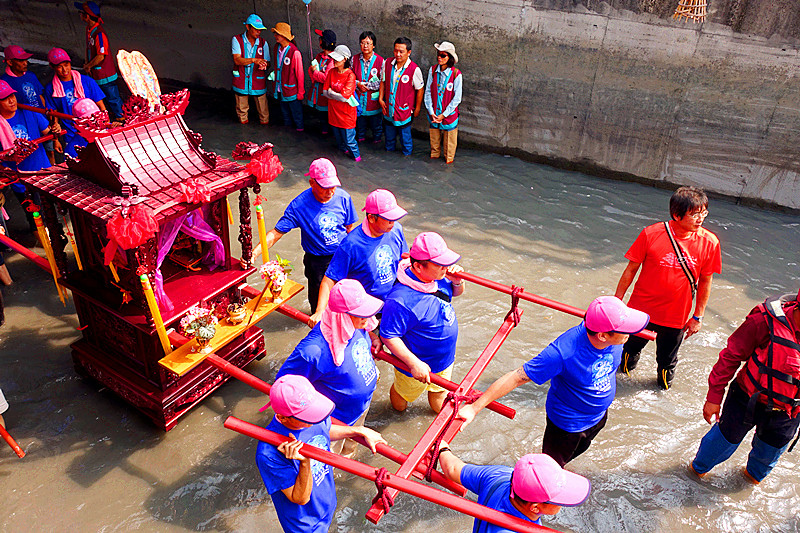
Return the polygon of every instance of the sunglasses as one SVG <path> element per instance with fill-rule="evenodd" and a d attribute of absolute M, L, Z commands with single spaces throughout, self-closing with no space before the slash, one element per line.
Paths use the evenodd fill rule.
<path fill-rule="evenodd" d="M 449 58 L 449 54 L 442 52 L 441 52 L 437 54 L 439 58 Z"/>

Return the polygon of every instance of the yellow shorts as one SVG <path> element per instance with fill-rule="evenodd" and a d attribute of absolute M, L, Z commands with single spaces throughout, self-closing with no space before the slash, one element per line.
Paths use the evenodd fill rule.
<path fill-rule="evenodd" d="M 417 399 L 423 392 L 427 391 L 436 393 L 439 392 L 445 392 L 446 390 L 432 383 L 426 384 L 406 375 L 395 369 L 394 374 L 394 389 L 405 401 L 410 403 Z M 454 365 L 450 365 L 448 368 L 436 374 L 450 381 L 452 370 Z"/>

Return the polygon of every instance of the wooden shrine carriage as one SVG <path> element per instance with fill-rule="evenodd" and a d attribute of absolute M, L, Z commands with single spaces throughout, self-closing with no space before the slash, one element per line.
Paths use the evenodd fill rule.
<path fill-rule="evenodd" d="M 126 115 L 126 127 L 106 129 L 86 118 L 75 125 L 91 142 L 79 152 L 79 159 L 71 159 L 47 173 L 23 177 L 26 184 L 41 194 L 41 214 L 48 233 L 59 284 L 72 291 L 83 337 L 71 345 L 76 371 L 105 385 L 164 429 L 169 431 L 181 416 L 231 376 L 204 362 L 195 343 L 173 331 L 189 309 L 199 304 L 224 312 L 229 303 L 241 301 L 243 289 L 250 296 L 255 291 L 246 285 L 246 278 L 255 272 L 249 261 L 252 251 L 249 188 L 259 193 L 257 177 L 242 165 L 201 149 L 201 136 L 188 129 L 181 116 L 188 102 L 188 90 L 161 97 L 166 110 L 150 114 L 145 107 L 135 116 Z M 217 356 L 240 368 L 265 354 L 265 339 L 256 322 L 279 305 L 275 303 L 259 308 L 249 325 L 225 324 L 211 344 Z M 233 221 L 226 196 L 239 190 L 240 221 L 238 235 L 245 261 L 232 257 L 229 233 Z M 283 289 L 282 300 L 288 299 L 303 288 L 290 280 Z M 65 253 L 69 243 L 74 247 L 74 261 Z"/>

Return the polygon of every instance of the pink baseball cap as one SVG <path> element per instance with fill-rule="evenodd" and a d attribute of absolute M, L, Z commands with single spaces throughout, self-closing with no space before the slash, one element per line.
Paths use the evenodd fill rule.
<path fill-rule="evenodd" d="M 25 60 L 31 58 L 32 54 L 25 52 L 23 48 L 19 46 L 15 45 L 9 45 L 4 49 L 4 53 L 5 59 Z"/>
<path fill-rule="evenodd" d="M 95 113 L 99 112 L 100 110 L 96 103 L 89 98 L 83 98 L 76 100 L 73 105 L 72 112 L 73 115 L 79 118 L 90 116 Z"/>
<path fill-rule="evenodd" d="M 302 376 L 287 374 L 275 381 L 270 392 L 270 402 L 275 413 L 284 416 L 290 416 L 308 424 L 316 424 L 326 419 L 332 412 L 334 408 L 334 403 L 322 394 L 316 391 L 308 379 Z"/>
<path fill-rule="evenodd" d="M 330 293 L 328 305 L 332 311 L 340 313 L 346 313 L 353 316 L 361 318 L 368 318 L 377 314 L 383 306 L 384 302 L 377 298 L 368 294 L 359 281 L 352 279 L 342 279 L 334 285 Z"/>
<path fill-rule="evenodd" d="M 407 215 L 407 211 L 402 208 L 397 204 L 395 196 L 389 191 L 384 189 L 376 189 L 367 196 L 365 206 L 362 210 L 369 214 L 377 215 L 383 218 L 391 221 L 395 221 Z"/>
<path fill-rule="evenodd" d="M 58 65 L 64 62 L 70 62 L 71 60 L 67 52 L 60 48 L 52 48 L 48 54 L 48 60 L 51 65 Z"/>
<path fill-rule="evenodd" d="M 461 256 L 448 248 L 444 239 L 438 233 L 432 232 L 423 232 L 415 238 L 410 249 L 410 258 L 421 261 L 428 260 L 440 266 L 449 266 L 454 264 L 460 260 Z"/>
<path fill-rule="evenodd" d="M 0 100 L 3 100 L 7 98 L 11 95 L 18 92 L 12 88 L 6 81 L 0 80 Z"/>
<path fill-rule="evenodd" d="M 591 489 L 591 482 L 583 476 L 564 470 L 551 456 L 544 454 L 528 454 L 519 459 L 514 468 L 512 478 L 512 492 L 518 497 L 530 503 L 548 503 L 561 506 L 576 506 L 581 504 L 587 499 Z"/>
<path fill-rule="evenodd" d="M 614 296 L 601 296 L 592 301 L 586 312 L 585 319 L 585 324 L 587 328 L 595 332 L 613 332 L 629 334 L 635 334 L 645 329 L 650 319 L 648 314 L 628 307 L 618 298 Z"/>
<path fill-rule="evenodd" d="M 341 184 L 335 167 L 331 161 L 325 158 L 320 158 L 313 161 L 310 166 L 308 173 L 305 174 L 316 181 L 320 187 L 329 188 L 340 186 Z"/>

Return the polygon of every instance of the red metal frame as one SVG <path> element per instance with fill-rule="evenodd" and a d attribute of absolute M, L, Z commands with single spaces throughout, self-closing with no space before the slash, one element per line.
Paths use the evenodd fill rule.
<path fill-rule="evenodd" d="M 553 530 L 484 506 L 472 501 L 396 475 L 387 474 L 381 482 L 394 493 L 402 491 L 426 500 L 511 530 L 527 533 L 553 532 Z M 351 459 L 305 444 L 300 449 L 304 456 L 330 465 L 374 482 L 380 470 Z M 228 417 L 223 425 L 227 428 L 276 446 L 290 439 L 281 435 L 233 417 Z"/>

